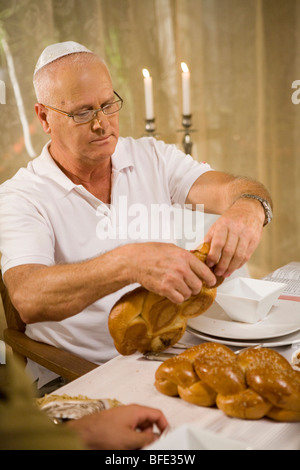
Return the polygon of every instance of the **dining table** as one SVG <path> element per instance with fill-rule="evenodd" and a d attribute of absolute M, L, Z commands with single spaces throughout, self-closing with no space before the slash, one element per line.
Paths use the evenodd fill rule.
<path fill-rule="evenodd" d="M 223 412 L 215 407 L 201 407 L 187 402 L 178 397 L 169 397 L 157 391 L 154 384 L 156 371 L 160 364 L 160 360 L 146 358 L 143 354 L 137 352 L 128 356 L 119 355 L 85 375 L 65 385 L 53 393 L 57 395 L 82 396 L 97 399 L 109 398 L 118 400 L 123 405 L 134 403 L 157 408 L 163 411 L 169 423 L 168 432 L 163 434 L 156 442 L 144 450 L 213 450 L 300 450 L 300 422 L 277 422 L 267 418 L 256 420 L 238 419 L 226 416 Z M 177 347 L 170 348 L 167 352 L 178 354 L 182 352 L 182 348 L 202 343 L 206 341 L 186 331 Z M 295 351 L 300 346 L 300 342 L 274 348 L 290 361 Z M 232 350 L 237 351 L 239 347 L 232 347 Z"/>

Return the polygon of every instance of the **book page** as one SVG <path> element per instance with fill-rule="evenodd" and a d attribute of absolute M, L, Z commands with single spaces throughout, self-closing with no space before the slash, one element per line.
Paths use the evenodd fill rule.
<path fill-rule="evenodd" d="M 300 262 L 292 262 L 276 270 L 265 277 L 264 280 L 276 282 L 281 282 L 287 284 L 280 298 L 281 299 L 289 300 L 300 301 Z"/>

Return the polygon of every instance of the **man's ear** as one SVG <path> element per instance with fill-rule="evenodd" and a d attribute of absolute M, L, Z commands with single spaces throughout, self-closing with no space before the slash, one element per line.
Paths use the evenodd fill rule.
<path fill-rule="evenodd" d="M 38 103 L 36 103 L 35 106 L 35 110 L 38 118 L 42 125 L 43 129 L 45 133 L 50 134 L 51 132 L 50 126 L 48 120 L 48 114 L 46 108 L 42 105 Z"/>

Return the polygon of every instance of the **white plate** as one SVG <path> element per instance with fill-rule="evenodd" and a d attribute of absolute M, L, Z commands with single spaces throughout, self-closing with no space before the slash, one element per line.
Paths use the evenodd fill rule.
<path fill-rule="evenodd" d="M 255 346 L 259 343 L 267 347 L 273 348 L 295 344 L 300 343 L 300 331 L 295 332 L 288 335 L 286 335 L 269 339 L 263 339 L 263 338 L 258 341 L 242 340 L 229 340 L 209 335 L 206 335 L 197 331 L 190 327 L 187 327 L 187 332 L 203 340 L 211 342 L 215 342 L 230 346 L 245 347 L 250 347 Z"/>
<path fill-rule="evenodd" d="M 266 318 L 258 323 L 253 324 L 249 324 L 238 322 L 231 320 L 221 307 L 215 302 L 205 313 L 188 321 L 188 325 L 196 331 L 221 338 L 245 340 L 250 340 L 266 338 L 273 338 L 289 334 L 294 332 L 300 330 L 300 303 L 287 300 L 277 300 Z"/>

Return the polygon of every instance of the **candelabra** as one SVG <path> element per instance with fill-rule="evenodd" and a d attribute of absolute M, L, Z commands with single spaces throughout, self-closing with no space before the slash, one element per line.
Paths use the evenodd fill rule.
<path fill-rule="evenodd" d="M 145 129 L 148 136 L 155 136 L 155 129 L 156 131 L 155 124 L 155 120 L 154 118 L 152 119 L 146 119 Z"/>
<path fill-rule="evenodd" d="M 187 115 L 182 114 L 182 123 L 183 129 L 181 129 L 177 132 L 183 132 L 184 136 L 182 142 L 185 153 L 191 155 L 193 143 L 190 134 L 196 130 L 192 129 L 191 130 L 192 122 L 192 116 L 191 114 Z"/>
<path fill-rule="evenodd" d="M 192 123 L 192 115 L 186 115 L 182 114 L 182 127 L 184 127 L 176 132 L 183 132 L 184 134 L 182 142 L 183 147 L 185 153 L 191 155 L 192 151 L 193 143 L 191 137 L 191 133 L 196 131 L 195 129 L 191 129 Z M 146 135 L 151 137 L 155 137 L 155 138 L 159 137 L 156 132 L 155 119 L 154 118 L 150 119 L 145 119 L 145 127 Z"/>

